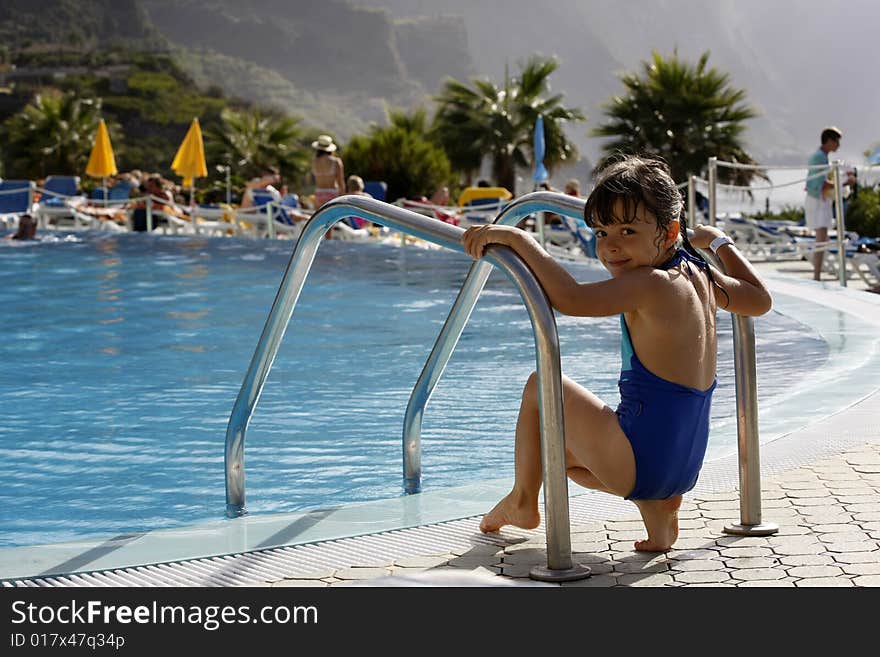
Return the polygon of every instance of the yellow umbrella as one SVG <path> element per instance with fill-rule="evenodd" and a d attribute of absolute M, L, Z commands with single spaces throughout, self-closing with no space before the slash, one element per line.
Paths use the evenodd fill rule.
<path fill-rule="evenodd" d="M 108 131 L 104 120 L 101 119 L 98 126 L 93 147 L 86 168 L 86 174 L 95 177 L 101 177 L 104 190 L 104 199 L 106 204 L 107 196 L 106 177 L 117 174 L 117 169 Z"/>
<path fill-rule="evenodd" d="M 183 178 L 183 185 L 189 184 L 191 192 L 190 197 L 190 204 L 193 204 L 194 178 L 207 176 L 207 171 L 202 134 L 197 117 L 194 118 L 188 131 L 175 156 L 171 166 L 174 171 Z"/>

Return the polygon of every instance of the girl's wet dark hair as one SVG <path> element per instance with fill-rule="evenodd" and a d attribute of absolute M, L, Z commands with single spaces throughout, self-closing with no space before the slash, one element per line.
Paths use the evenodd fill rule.
<path fill-rule="evenodd" d="M 635 221 L 639 207 L 644 206 L 656 219 L 658 229 L 657 242 L 658 248 L 673 221 L 680 222 L 680 239 L 684 249 L 704 262 L 703 256 L 690 243 L 687 237 L 687 219 L 683 197 L 672 177 L 668 165 L 662 159 L 636 156 L 622 156 L 605 165 L 597 175 L 595 185 L 586 202 L 584 213 L 585 222 L 591 227 Z M 727 294 L 714 278 L 711 267 L 706 266 L 707 275 L 711 283 Z M 619 201 L 623 210 L 622 216 L 614 213 Z"/>
<path fill-rule="evenodd" d="M 684 209 L 683 197 L 672 179 L 669 167 L 661 160 L 631 156 L 612 161 L 599 172 L 593 189 L 587 200 L 584 213 L 585 220 L 590 227 L 632 221 L 642 205 L 655 216 L 661 234 L 665 234 L 672 222 L 680 219 Z M 622 204 L 624 216 L 615 216 L 615 208 L 619 200 Z"/>

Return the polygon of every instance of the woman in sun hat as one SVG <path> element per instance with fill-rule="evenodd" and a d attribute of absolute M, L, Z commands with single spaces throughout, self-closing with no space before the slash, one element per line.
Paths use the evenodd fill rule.
<path fill-rule="evenodd" d="M 337 156 L 332 154 L 338 149 L 331 136 L 327 135 L 320 135 L 311 145 L 315 152 L 311 169 L 315 184 L 315 203 L 316 209 L 328 201 L 344 193 L 345 189 L 345 179 L 343 161 Z"/>

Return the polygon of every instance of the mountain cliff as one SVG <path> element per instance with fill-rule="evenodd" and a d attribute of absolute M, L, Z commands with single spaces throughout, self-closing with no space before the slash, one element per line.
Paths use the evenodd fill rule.
<path fill-rule="evenodd" d="M 386 105 L 410 107 L 425 104 L 447 74 L 465 79 L 473 70 L 462 18 L 408 18 L 397 21 L 388 10 L 358 7 L 345 0 L 87 0 L 4 0 L 0 5 L 0 33 L 8 51 L 29 51 L 28 64 L 50 66 L 57 61 L 46 54 L 124 46 L 132 50 L 171 51 L 182 68 L 201 86 L 218 86 L 226 95 L 276 107 L 302 117 L 306 125 L 344 139 L 367 128 L 368 121 L 384 121 Z"/>
<path fill-rule="evenodd" d="M 837 123 L 845 132 L 840 155 L 861 162 L 861 152 L 880 139 L 876 118 L 880 111 L 880 87 L 877 83 L 876 28 L 880 21 L 880 3 L 875 0 L 849 0 L 845 3 L 829 3 L 824 0 L 630 0 L 556 0 L 538 5 L 531 0 L 355 0 L 359 5 L 390 10 L 395 17 L 454 15 L 464 18 L 471 55 L 480 73 L 499 79 L 507 67 L 535 52 L 559 57 L 560 65 L 552 80 L 555 91 L 565 93 L 566 103 L 581 107 L 591 118 L 572 135 L 584 154 L 595 157 L 601 142 L 584 134 L 602 119 L 602 103 L 623 89 L 617 76 L 624 71 L 633 71 L 656 50 L 667 56 L 674 51 L 694 62 L 706 49 L 711 52 L 709 63 L 730 75 L 733 86 L 746 89 L 748 101 L 761 112 L 761 117 L 747 123 L 749 148 L 760 161 L 802 161 L 817 145 L 822 126 Z"/>
<path fill-rule="evenodd" d="M 0 4 L 0 44 L 11 50 L 32 44 L 91 46 L 107 46 L 126 45 L 133 48 L 154 48 L 161 42 L 161 37 L 154 28 L 139 0 L 89 0 L 85 2 L 77 0 L 3 0 Z"/>
<path fill-rule="evenodd" d="M 666 55 L 676 52 L 693 62 L 706 50 L 711 51 L 710 64 L 729 74 L 732 86 L 747 89 L 747 100 L 761 112 L 760 117 L 749 122 L 746 137 L 750 151 L 760 161 L 799 162 L 814 149 L 822 126 L 837 123 L 845 133 L 840 155 L 855 160 L 880 137 L 875 118 L 880 112 L 880 92 L 873 53 L 880 10 L 878 0 L 852 0 L 830 8 L 824 0 L 718 0 L 710 4 L 700 0 L 558 0 L 538 6 L 527 0 L 6 0 L 0 3 L 0 41 L 8 52 L 26 46 L 35 50 L 120 46 L 172 51 L 180 65 L 201 84 L 219 86 L 228 95 L 275 106 L 304 117 L 306 124 L 344 139 L 383 118 L 385 104 L 408 107 L 429 103 L 447 75 L 463 80 L 478 74 L 498 79 L 534 53 L 556 56 L 561 63 L 551 80 L 553 92 L 565 94 L 565 104 L 584 109 L 590 122 L 571 127 L 569 135 L 587 158 L 595 160 L 602 142 L 587 135 L 603 118 L 602 104 L 622 89 L 619 74 L 635 70 L 656 50 Z"/>

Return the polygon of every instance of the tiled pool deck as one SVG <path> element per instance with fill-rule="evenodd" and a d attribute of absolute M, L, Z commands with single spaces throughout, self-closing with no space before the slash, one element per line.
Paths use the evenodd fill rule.
<path fill-rule="evenodd" d="M 268 519 L 250 518 L 213 526 L 122 537 L 86 548 L 73 544 L 53 548 L 0 550 L 0 575 L 5 586 L 353 586 L 624 586 L 880 586 L 880 373 L 874 368 L 872 381 L 862 382 L 864 393 L 835 412 L 796 428 L 761 446 L 763 520 L 780 526 L 777 534 L 761 537 L 724 535 L 722 528 L 740 521 L 736 455 L 707 462 L 697 488 L 686 496 L 680 515 L 681 534 L 673 550 L 662 554 L 634 552 L 632 542 L 643 537 L 643 527 L 633 505 L 593 491 L 570 499 L 573 560 L 590 566 L 592 577 L 562 584 L 540 584 L 527 578 L 531 566 L 547 564 L 543 526 L 534 531 L 508 530 L 489 536 L 478 533 L 479 518 L 504 489 L 492 483 L 468 490 L 470 501 L 458 500 L 453 493 L 396 500 L 387 506 L 365 505 Z M 774 264 L 759 265 L 775 291 L 800 296 L 822 296 L 824 304 L 859 317 L 863 332 L 880 332 L 880 296 L 853 289 L 841 290 L 832 282 L 816 284 L 799 280 L 806 270 L 800 263 Z M 441 520 L 451 504 L 459 509 L 459 520 Z M 360 536 L 349 537 L 352 525 L 360 526 Z M 787 266 L 798 267 L 794 272 L 779 270 Z"/>

